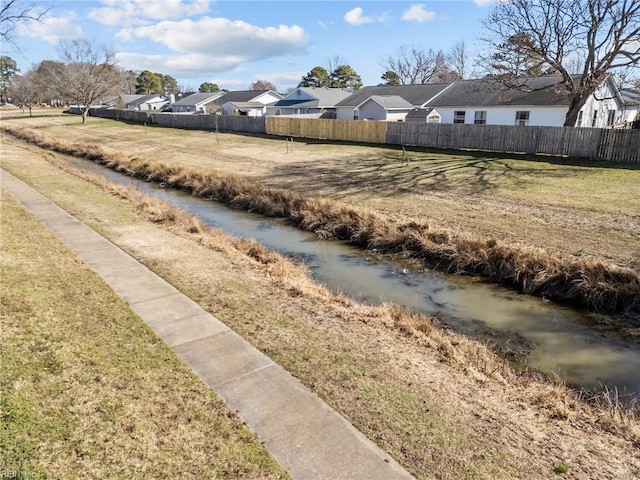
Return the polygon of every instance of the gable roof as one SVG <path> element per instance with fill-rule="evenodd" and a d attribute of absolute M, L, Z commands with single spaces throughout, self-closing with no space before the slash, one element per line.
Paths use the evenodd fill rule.
<path fill-rule="evenodd" d="M 413 106 L 421 106 L 450 86 L 452 83 L 432 83 L 434 84 L 414 85 L 382 85 L 365 87 L 352 93 L 351 95 L 338 103 L 337 107 L 355 107 L 361 104 L 367 99 L 372 96 L 399 96 L 405 100 Z"/>
<path fill-rule="evenodd" d="M 414 119 L 412 118 L 423 120 L 433 112 L 438 112 L 433 108 L 414 108 L 407 114 L 406 119 Z"/>
<path fill-rule="evenodd" d="M 622 99 L 625 106 L 640 106 L 640 92 L 635 91 L 626 89 L 624 89 L 619 91 Z"/>
<path fill-rule="evenodd" d="M 460 80 L 456 81 L 440 95 L 427 104 L 431 107 L 455 107 L 476 106 L 480 107 L 524 105 L 529 106 L 568 106 L 570 102 L 570 96 L 562 84 L 562 78 L 558 75 L 547 75 L 523 79 L 524 89 L 509 88 L 497 80 L 486 79 L 472 80 Z"/>
<path fill-rule="evenodd" d="M 370 100 L 375 102 L 387 110 L 392 109 L 409 109 L 413 107 L 413 105 L 403 98 L 397 95 L 373 95 L 363 102 L 357 106 L 359 107 Z"/>
<path fill-rule="evenodd" d="M 285 107 L 294 105 L 299 106 L 304 106 L 304 108 L 313 108 L 334 107 L 342 100 L 348 97 L 352 92 L 348 90 L 336 88 L 310 87 L 298 87 L 283 99 L 277 102 L 274 106 L 281 107 Z M 309 100 L 308 98 L 300 99 L 293 98 L 294 94 L 300 91 L 316 100 Z"/>
<path fill-rule="evenodd" d="M 258 102 L 242 102 L 238 101 L 226 102 L 223 101 L 223 105 L 231 105 L 238 109 L 263 109 L 271 104 L 265 104 Z"/>
<path fill-rule="evenodd" d="M 205 104 L 223 96 L 225 92 L 219 91 L 220 92 L 206 93 L 196 93 L 192 94 L 187 97 L 177 101 L 172 104 L 175 106 L 196 106 Z"/>
<path fill-rule="evenodd" d="M 124 105 L 135 106 L 139 106 L 150 101 L 158 99 L 158 102 L 168 101 L 168 98 L 161 94 L 134 95 L 126 95 L 122 94 L 121 97 Z"/>
<path fill-rule="evenodd" d="M 226 93 L 220 102 L 252 102 L 257 98 L 265 94 L 269 93 L 278 98 L 282 98 L 282 95 L 278 94 L 278 93 L 271 90 L 250 90 L 246 91 L 234 91 Z"/>

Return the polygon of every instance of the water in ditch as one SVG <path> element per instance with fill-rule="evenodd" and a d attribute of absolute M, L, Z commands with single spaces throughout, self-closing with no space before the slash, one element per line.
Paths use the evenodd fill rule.
<path fill-rule="evenodd" d="M 640 393 L 640 347 L 614 335 L 596 331 L 589 327 L 592 314 L 513 292 L 509 289 L 470 278 L 447 275 L 423 269 L 410 269 L 406 264 L 349 246 L 345 242 L 320 240 L 311 233 L 294 228 L 283 221 L 232 209 L 227 206 L 125 176 L 90 161 L 73 159 L 75 166 L 107 177 L 116 183 L 137 186 L 146 192 L 199 216 L 208 225 L 219 228 L 237 237 L 251 238 L 269 248 L 303 261 L 309 266 L 314 278 L 334 291 L 341 291 L 353 298 L 366 303 L 392 302 L 439 318 L 453 329 L 463 334 L 497 343 L 502 351 L 527 352 L 524 356 L 519 354 L 514 357 L 517 364 L 557 374 L 569 384 L 588 389 L 615 388 L 622 393 Z"/>

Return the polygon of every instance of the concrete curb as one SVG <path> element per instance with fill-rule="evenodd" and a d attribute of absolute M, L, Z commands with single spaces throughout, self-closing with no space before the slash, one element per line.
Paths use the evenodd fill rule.
<path fill-rule="evenodd" d="M 364 479 L 369 480 L 409 479 L 414 478 L 389 456 L 358 431 L 344 418 L 282 368 L 194 302 L 105 238 L 66 212 L 35 190 L 1 168 L 0 185 L 30 211 L 101 277 L 193 370 L 199 377 L 223 399 L 256 434 L 269 451 L 294 479 Z"/>

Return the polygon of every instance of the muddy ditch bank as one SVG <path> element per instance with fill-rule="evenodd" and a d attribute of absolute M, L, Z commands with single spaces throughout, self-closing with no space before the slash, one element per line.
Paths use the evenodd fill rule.
<path fill-rule="evenodd" d="M 195 169 L 107 150 L 98 146 L 60 141 L 31 129 L 3 125 L 2 129 L 13 136 L 50 150 L 94 161 L 127 175 L 184 191 L 195 196 L 218 201 L 236 208 L 272 217 L 282 218 L 299 228 L 312 232 L 319 237 L 345 241 L 352 245 L 386 254 L 402 254 L 420 261 L 426 267 L 447 273 L 478 276 L 490 281 L 510 287 L 521 293 L 598 312 L 623 314 L 633 323 L 640 315 L 640 275 L 637 271 L 587 259 L 555 257 L 541 250 L 523 245 L 506 244 L 495 238 L 478 238 L 433 228 L 426 222 L 401 222 L 369 209 L 354 207 L 328 199 L 308 198 L 297 192 L 266 187 L 257 182 L 240 177 Z"/>

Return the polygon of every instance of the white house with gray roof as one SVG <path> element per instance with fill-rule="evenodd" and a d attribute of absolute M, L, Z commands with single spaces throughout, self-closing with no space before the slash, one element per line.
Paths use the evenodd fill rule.
<path fill-rule="evenodd" d="M 343 119 L 394 121 L 404 120 L 407 114 L 415 108 L 423 108 L 427 103 L 440 94 L 452 84 L 449 83 L 436 83 L 421 85 L 385 85 L 365 87 L 356 91 L 336 105 L 336 118 Z"/>
<path fill-rule="evenodd" d="M 428 103 L 429 107 L 437 109 L 442 117 L 442 123 L 544 126 L 563 126 L 571 98 L 562 87 L 559 76 L 548 75 L 524 79 L 522 88 L 509 88 L 498 81 L 485 79 L 456 81 L 440 95 Z"/>
<path fill-rule="evenodd" d="M 473 80 L 460 80 L 449 83 L 418 85 L 378 86 L 365 87 L 357 91 L 336 105 L 336 118 L 341 119 L 392 121 L 416 121 L 420 118 L 430 122 L 503 125 L 563 126 L 571 98 L 561 84 L 561 78 L 555 74 L 524 79 L 522 88 L 508 88 L 498 81 L 485 79 Z M 632 92 L 619 91 L 610 76 L 587 101 L 579 115 L 576 126 L 605 128 L 632 121 L 640 111 L 640 98 Z"/>
<path fill-rule="evenodd" d="M 415 107 L 403 98 L 397 95 L 372 95 L 365 100 L 360 104 L 356 108 L 359 113 L 359 119 L 367 120 L 404 121 L 405 117 Z"/>
<path fill-rule="evenodd" d="M 336 105 L 342 100 L 349 96 L 354 92 L 348 90 L 336 88 L 306 87 L 299 87 L 271 106 L 267 107 L 267 116 L 290 116 L 312 118 L 335 118 L 336 114 Z"/>
<path fill-rule="evenodd" d="M 220 108 L 218 105 L 213 102 L 226 94 L 222 91 L 217 92 L 209 93 L 195 93 L 190 95 L 175 102 L 171 106 L 172 112 L 183 113 L 213 113 Z"/>
<path fill-rule="evenodd" d="M 640 111 L 640 94 L 627 90 L 619 90 L 611 76 L 596 90 L 594 95 L 590 96 L 586 103 L 580 111 L 576 123 L 576 127 L 585 127 L 606 128 L 619 126 L 635 120 Z"/>
<path fill-rule="evenodd" d="M 442 116 L 442 123 L 486 124 L 492 125 L 559 126 L 563 126 L 571 101 L 571 97 L 562 84 L 562 78 L 558 75 L 545 75 L 524 79 L 521 88 L 508 88 L 499 82 L 484 79 L 476 80 L 460 80 L 455 82 L 440 95 L 429 102 L 427 106 L 436 109 Z M 630 101 L 623 98 L 612 77 L 608 77 L 594 94 L 590 96 L 578 115 L 576 127 L 608 128 L 622 122 L 629 121 L 633 108 Z"/>
<path fill-rule="evenodd" d="M 221 105 L 221 113 L 224 115 L 239 115 L 257 117 L 265 116 L 268 107 L 273 105 L 284 97 L 282 95 L 271 90 L 250 90 L 248 91 L 232 91 L 215 101 Z"/>
<path fill-rule="evenodd" d="M 158 94 L 122 94 L 120 97 L 119 102 L 124 109 L 142 111 L 161 111 L 167 107 L 170 102 L 169 96 Z"/>

